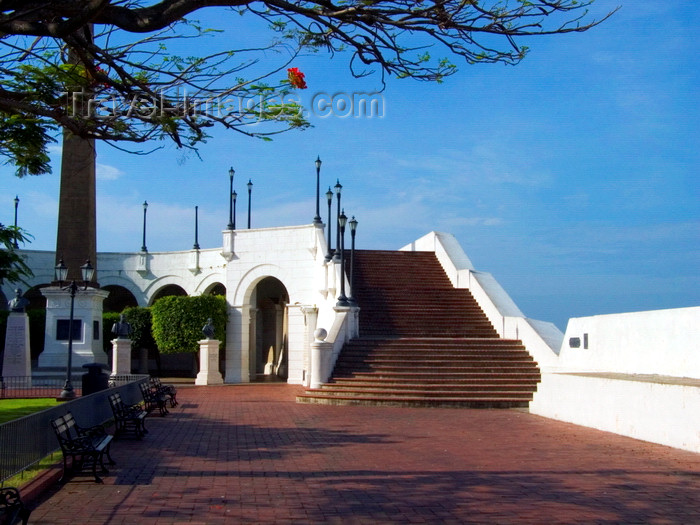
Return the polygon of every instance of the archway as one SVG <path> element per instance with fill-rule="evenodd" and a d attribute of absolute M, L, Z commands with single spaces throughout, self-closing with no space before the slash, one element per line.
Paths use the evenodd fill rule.
<path fill-rule="evenodd" d="M 106 285 L 101 288 L 107 291 L 111 294 L 104 300 L 103 307 L 103 312 L 113 312 L 118 313 L 122 312 L 125 308 L 138 306 L 138 301 L 130 290 L 120 285 Z"/>
<path fill-rule="evenodd" d="M 288 368 L 287 305 L 290 300 L 286 289 L 282 282 L 273 277 L 266 277 L 257 284 L 252 299 L 252 305 L 255 309 L 255 323 L 251 326 L 253 333 L 251 337 L 251 379 L 259 381 L 286 381 Z"/>
<path fill-rule="evenodd" d="M 164 297 L 169 296 L 184 296 L 188 295 L 184 289 L 178 285 L 174 284 L 169 284 L 159 289 L 152 297 L 150 301 L 150 305 L 152 305 L 158 300 Z"/>

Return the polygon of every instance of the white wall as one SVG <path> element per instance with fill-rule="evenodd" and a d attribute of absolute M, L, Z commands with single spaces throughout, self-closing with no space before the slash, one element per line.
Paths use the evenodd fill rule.
<path fill-rule="evenodd" d="M 569 319 L 560 354 L 560 368 L 569 371 L 600 371 L 633 374 L 654 374 L 681 377 L 700 378 L 700 307 L 685 308 L 604 315 Z M 580 347 L 571 347 L 571 339 L 579 339 Z M 588 342 L 588 348 L 584 348 L 585 338 Z"/>
<path fill-rule="evenodd" d="M 530 407 L 531 413 L 700 453 L 700 307 L 604 315 L 570 319 L 561 349 L 559 373 L 544 373 Z"/>

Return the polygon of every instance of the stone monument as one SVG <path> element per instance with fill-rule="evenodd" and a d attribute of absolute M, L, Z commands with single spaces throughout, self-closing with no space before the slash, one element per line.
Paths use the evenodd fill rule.
<path fill-rule="evenodd" d="M 130 340 L 131 330 L 131 326 L 126 320 L 124 314 L 121 314 L 118 322 L 113 324 L 112 333 L 117 337 L 112 340 L 112 376 L 120 374 L 131 374 L 131 359 L 132 341 Z"/>
<path fill-rule="evenodd" d="M 195 380 L 195 385 L 202 385 L 223 384 L 223 379 L 219 369 L 219 353 L 220 341 L 212 338 L 214 337 L 215 329 L 211 318 L 209 318 L 206 325 L 203 327 L 202 332 L 206 339 L 198 341 L 200 348 L 199 356 L 200 358 L 200 370 Z"/>
<path fill-rule="evenodd" d="M 21 289 L 15 289 L 16 296 L 8 302 L 10 313 L 7 323 L 2 373 L 3 377 L 21 377 L 26 378 L 26 382 L 31 382 L 31 359 L 30 350 L 29 319 L 25 309 L 29 302 L 22 294 Z"/>

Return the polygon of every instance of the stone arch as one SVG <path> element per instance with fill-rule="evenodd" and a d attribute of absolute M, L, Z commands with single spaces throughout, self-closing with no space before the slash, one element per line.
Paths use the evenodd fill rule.
<path fill-rule="evenodd" d="M 118 285 L 106 285 L 101 287 L 102 289 L 109 292 L 109 296 L 103 301 L 103 312 L 122 312 L 125 308 L 138 306 L 138 301 L 132 292 L 125 287 Z"/>
<path fill-rule="evenodd" d="M 217 295 L 226 296 L 226 289 L 225 285 L 219 282 L 216 282 L 211 284 L 204 290 L 204 294 L 211 295 Z"/>
<path fill-rule="evenodd" d="M 249 306 L 251 314 L 249 354 L 250 376 L 252 380 L 275 381 L 287 379 L 288 359 L 288 333 L 287 306 L 289 302 L 289 294 L 283 283 L 275 277 L 269 276 L 261 278 L 257 281 L 250 296 L 251 301 Z"/>
<path fill-rule="evenodd" d="M 176 284 L 167 284 L 156 291 L 150 298 L 149 305 L 153 305 L 156 301 L 164 297 L 169 296 L 184 296 L 188 295 L 186 291 L 180 286 Z"/>

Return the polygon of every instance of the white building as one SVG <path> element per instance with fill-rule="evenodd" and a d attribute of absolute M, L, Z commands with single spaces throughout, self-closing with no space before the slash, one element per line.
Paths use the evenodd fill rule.
<path fill-rule="evenodd" d="M 521 340 L 540 367 L 543 377 L 529 409 L 533 413 L 700 452 L 700 307 L 571 319 L 564 335 L 553 324 L 527 319 L 490 274 L 477 271 L 452 235 L 432 232 L 401 249 L 434 252 L 455 288 L 468 288 L 501 337 Z M 98 281 L 103 289 L 121 297 L 130 296 L 137 305 L 147 306 L 163 295 L 225 292 L 229 310 L 226 345 L 222 352 L 224 382 L 241 383 L 252 381 L 260 374 L 279 372 L 291 383 L 311 385 L 313 372 L 324 380 L 332 370 L 333 358 L 320 366 L 313 362 L 314 331 L 324 327 L 335 357 L 346 341 L 358 334 L 357 308 L 335 306 L 341 286 L 340 263 L 326 260 L 328 249 L 322 224 L 223 232 L 222 249 L 171 252 L 99 253 L 97 263 Z M 55 258 L 52 252 L 22 250 L 35 274 L 30 281 L 31 287 L 52 283 Z M 65 342 L 50 341 L 55 318 L 48 316 L 45 354 L 65 355 Z M 100 336 L 86 321 L 82 343 Z M 82 357 L 78 347 L 75 366 L 94 358 L 87 350 Z M 7 283 L 2 288 L 4 303 L 15 294 Z"/>

